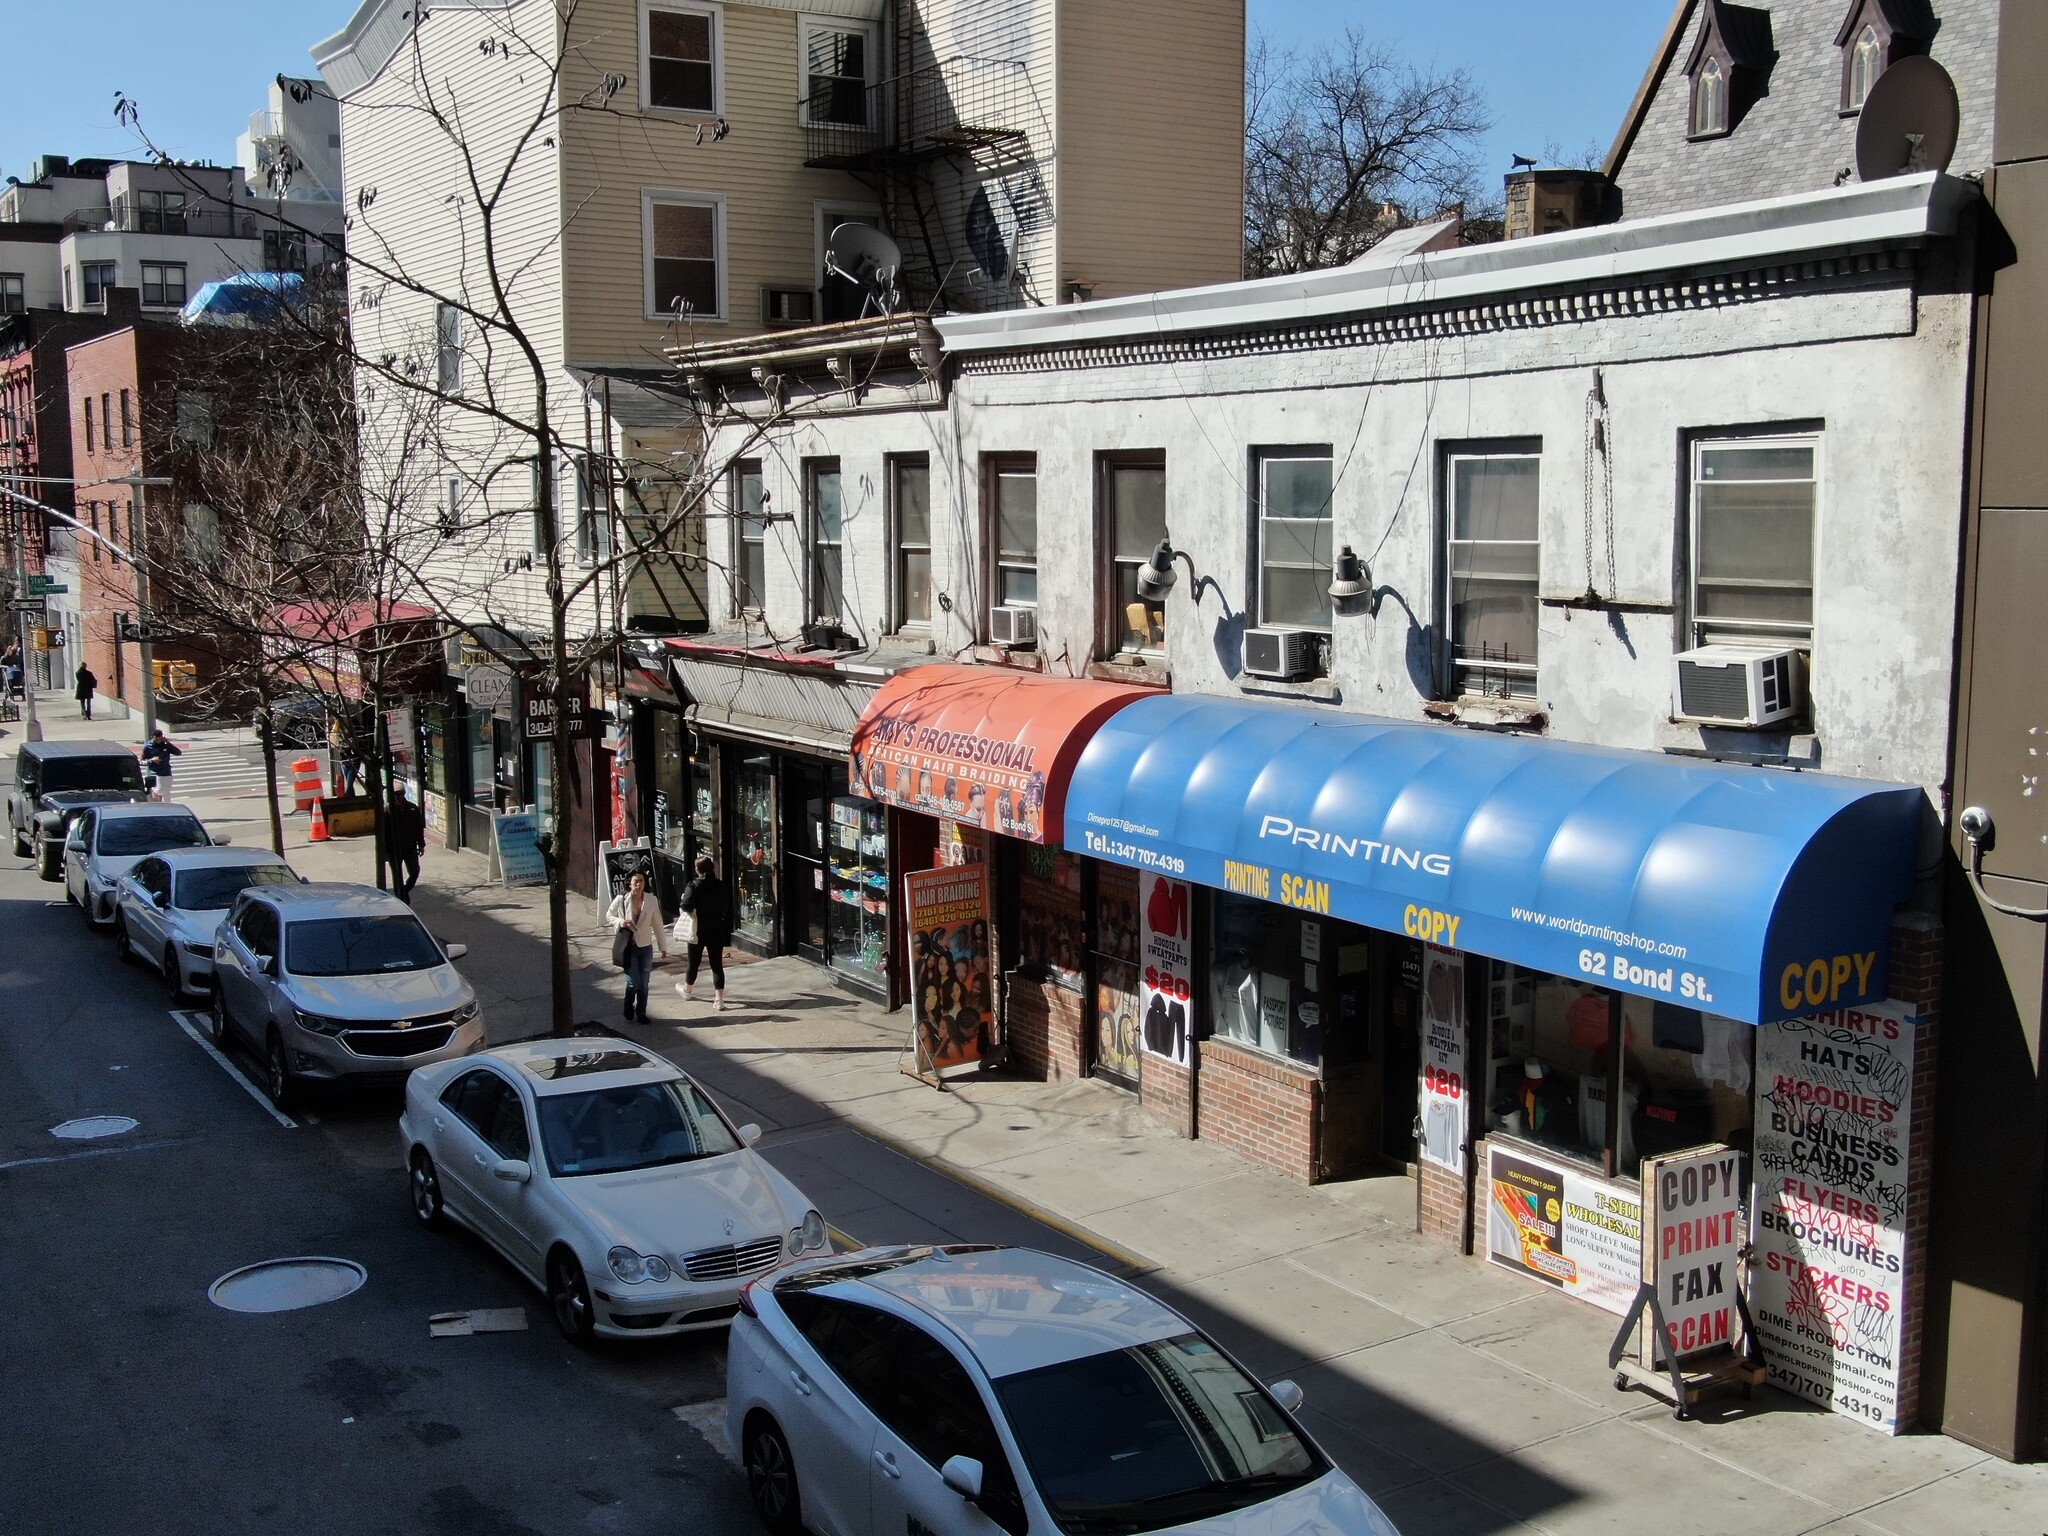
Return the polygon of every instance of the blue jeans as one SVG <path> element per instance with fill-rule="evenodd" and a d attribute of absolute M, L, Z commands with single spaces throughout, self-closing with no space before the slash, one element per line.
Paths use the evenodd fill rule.
<path fill-rule="evenodd" d="M 628 1019 L 638 1018 L 642 1022 L 646 1021 L 654 951 L 654 946 L 628 943 L 624 970 L 626 978 L 625 1015 Z"/>

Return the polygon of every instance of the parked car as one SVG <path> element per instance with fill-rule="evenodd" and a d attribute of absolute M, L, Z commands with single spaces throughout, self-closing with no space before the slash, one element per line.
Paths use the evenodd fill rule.
<path fill-rule="evenodd" d="M 242 891 L 253 886 L 299 884 L 303 878 L 272 852 L 215 847 L 174 848 L 142 859 L 116 884 L 114 924 L 117 953 L 124 963 L 138 956 L 157 965 L 174 1002 L 188 993 L 211 990 L 218 928 Z"/>
<path fill-rule="evenodd" d="M 87 806 L 73 823 L 64 843 L 64 877 L 67 899 L 81 907 L 94 927 L 115 922 L 115 886 L 142 857 L 173 848 L 204 848 L 226 843 L 226 836 L 212 837 L 197 816 L 187 807 L 173 804 L 139 803 Z"/>
<path fill-rule="evenodd" d="M 826 1252 L 831 1241 L 824 1219 L 795 1186 L 751 1149 L 758 1125 L 734 1126 L 700 1086 L 673 1065 L 620 1038 L 586 1037 L 512 1044 L 412 1074 L 400 1123 L 415 1216 L 429 1226 L 450 1216 L 485 1239 L 545 1293 L 562 1334 L 579 1344 L 594 1336 L 649 1337 L 724 1326 L 735 1315 L 742 1285 L 789 1259 Z"/>
<path fill-rule="evenodd" d="M 338 883 L 253 886 L 241 892 L 218 932 L 214 954 L 213 1035 L 223 1045 L 239 1036 L 261 1053 L 269 1095 L 280 1108 L 289 1107 L 307 1081 L 395 1082 L 417 1067 L 470 1055 L 485 1045 L 481 1009 L 470 986 L 450 962 L 465 954 L 461 945 L 441 946 L 404 902 L 372 887 Z"/>
<path fill-rule="evenodd" d="M 72 824 L 88 805 L 145 801 L 147 796 L 137 755 L 132 749 L 115 742 L 44 741 L 23 743 L 17 754 L 14 785 L 7 798 L 7 819 L 16 857 L 35 857 L 41 879 L 54 882 L 62 878 L 63 845 Z"/>
<path fill-rule="evenodd" d="M 1333 1536 L 1397 1536 L 1383 1512 L 1315 1446 L 1294 1416 L 1303 1394 L 1291 1381 L 1262 1386 L 1192 1324 L 1135 1286 L 1084 1265 L 1032 1250 L 961 1246 L 873 1249 L 795 1265 L 746 1288 L 728 1347 L 728 1436 L 740 1450 L 760 1520 L 775 1535 L 896 1536 L 906 1530 L 941 1536 L 1067 1536 L 1085 1532 L 1329 1533 Z"/>

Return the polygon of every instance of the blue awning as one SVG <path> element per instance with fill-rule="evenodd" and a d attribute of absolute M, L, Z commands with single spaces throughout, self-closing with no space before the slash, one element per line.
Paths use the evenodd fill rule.
<path fill-rule="evenodd" d="M 1093 737 L 1070 781 L 1064 843 L 1078 852 L 1742 1020 L 1763 1022 L 1884 998 L 1893 909 L 1910 895 L 1923 798 L 1920 789 L 1800 772 L 1750 768 L 1266 703 L 1177 694 L 1139 700 L 1110 717 Z"/>
<path fill-rule="evenodd" d="M 305 280 L 299 273 L 241 273 L 202 285 L 182 309 L 180 317 L 183 324 L 222 323 L 260 323 L 274 319 L 285 305 L 295 309 L 303 306 Z"/>

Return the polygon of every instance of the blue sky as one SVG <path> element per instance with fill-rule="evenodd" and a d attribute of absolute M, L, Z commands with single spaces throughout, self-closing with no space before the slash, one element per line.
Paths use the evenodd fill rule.
<path fill-rule="evenodd" d="M 134 153 L 133 139 L 112 120 L 113 93 L 123 90 L 140 103 L 151 136 L 169 152 L 191 159 L 232 160 L 236 135 L 276 74 L 310 72 L 309 44 L 339 28 L 356 7 L 351 0 L 99 0 L 82 10 L 58 0 L 0 0 L 0 34 L 12 67 L 0 103 L 0 173 L 22 175 L 39 152 L 110 157 Z M 1281 45 L 1312 45 L 1351 26 L 1387 42 L 1417 64 L 1468 68 L 1482 86 L 1497 124 L 1484 141 L 1485 165 L 1505 172 L 1512 152 L 1534 155 L 1550 140 L 1574 156 L 1589 142 L 1605 152 L 1669 14 L 1667 0 L 1432 0 L 1420 5 L 1389 0 L 1249 0 L 1252 24 Z"/>

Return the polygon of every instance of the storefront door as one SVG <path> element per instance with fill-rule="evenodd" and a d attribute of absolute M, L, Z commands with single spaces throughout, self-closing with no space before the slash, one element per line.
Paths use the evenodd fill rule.
<path fill-rule="evenodd" d="M 783 757 L 781 770 L 783 859 L 784 933 L 788 949 L 821 964 L 827 960 L 830 901 L 826 881 L 831 800 L 846 793 L 845 765 L 792 755 Z"/>
<path fill-rule="evenodd" d="M 1134 1091 L 1139 1085 L 1140 1058 L 1139 931 L 1139 877 L 1137 871 L 1123 866 L 1095 864 L 1096 893 L 1092 956 L 1094 969 L 1090 1030 L 1094 1075 Z"/>
<path fill-rule="evenodd" d="M 774 755 L 767 750 L 727 748 L 732 759 L 732 881 L 737 896 L 736 931 L 757 952 L 775 953 L 777 928 L 777 874 L 780 867 L 775 812 L 776 779 Z"/>

